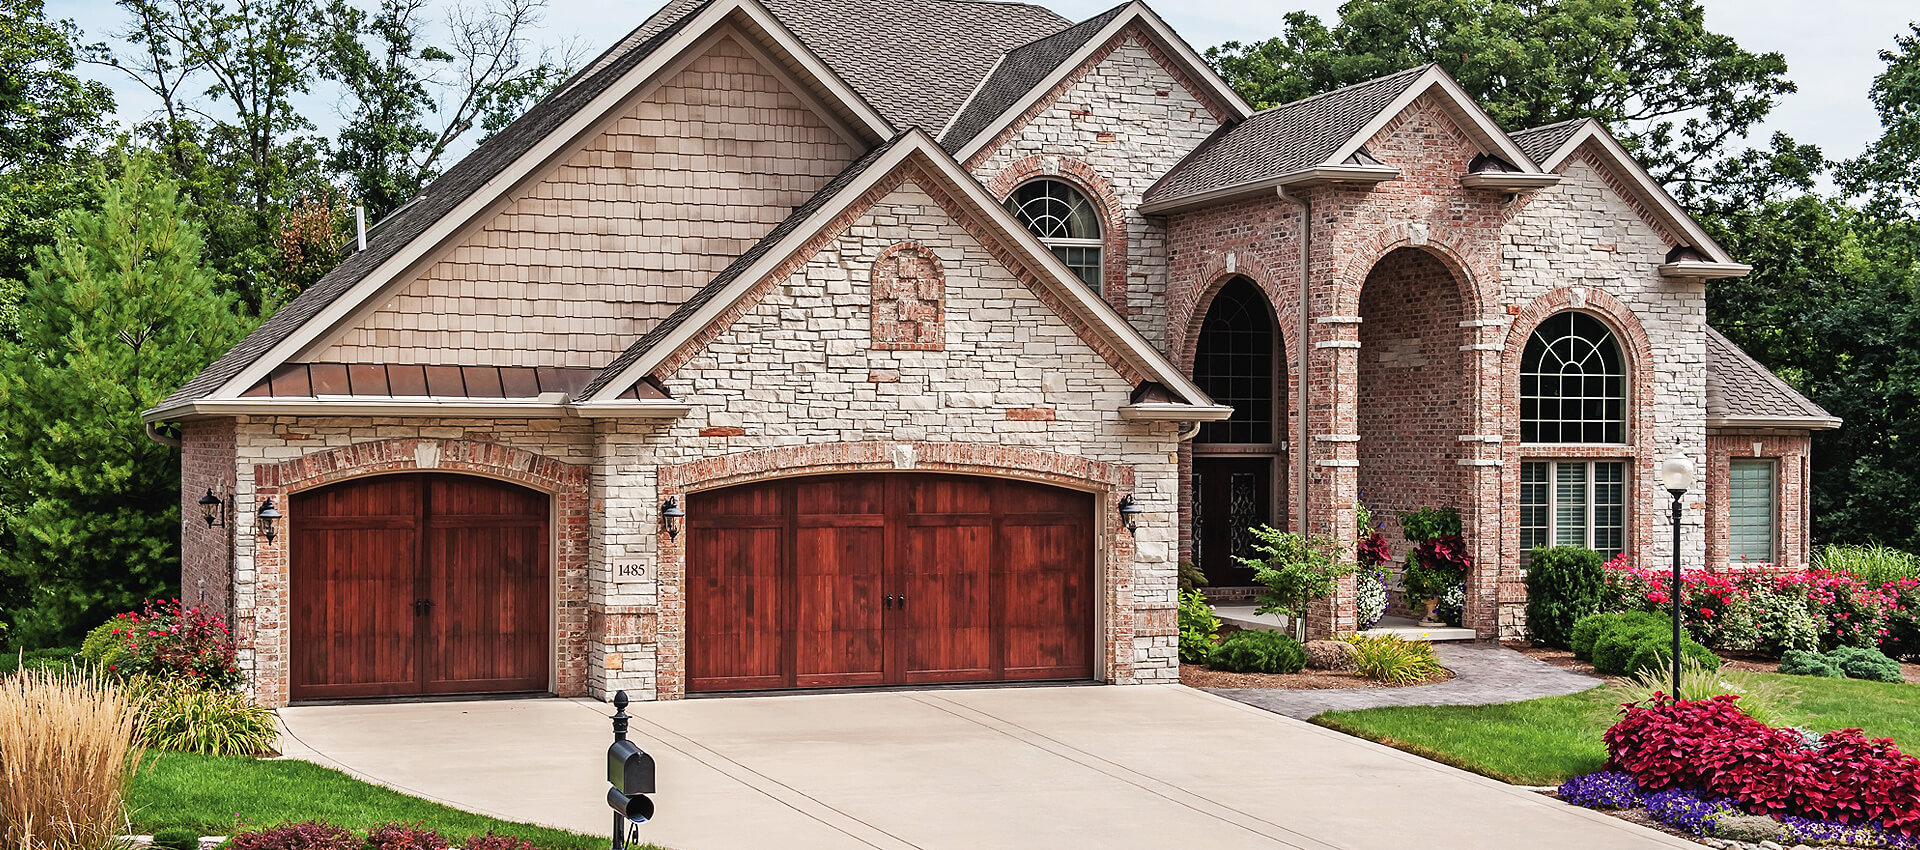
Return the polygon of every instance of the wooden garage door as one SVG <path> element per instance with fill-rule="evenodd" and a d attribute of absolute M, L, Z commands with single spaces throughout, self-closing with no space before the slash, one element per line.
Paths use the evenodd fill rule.
<path fill-rule="evenodd" d="M 374 477 L 294 495 L 290 512 L 290 697 L 297 700 L 432 694 L 536 691 L 548 688 L 549 638 L 549 545 L 547 496 L 511 484 L 467 476 L 422 474 Z"/>
<path fill-rule="evenodd" d="M 687 662 L 689 691 L 1086 678 L 1093 676 L 1093 496 L 1019 481 L 902 473 L 823 476 L 748 485 L 692 495 L 688 501 L 687 580 Z"/>

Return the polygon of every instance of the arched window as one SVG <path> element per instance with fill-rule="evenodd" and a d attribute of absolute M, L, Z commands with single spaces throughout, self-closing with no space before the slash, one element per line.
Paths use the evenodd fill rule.
<path fill-rule="evenodd" d="M 1088 285 L 1098 292 L 1102 284 L 1102 226 L 1098 209 L 1083 193 L 1066 182 L 1049 179 L 1039 179 L 1022 184 L 1005 200 L 1006 207 L 1031 232 Z"/>
<path fill-rule="evenodd" d="M 1200 443 L 1276 444 L 1276 373 L 1274 331 L 1270 307 L 1256 284 L 1246 277 L 1236 277 L 1221 288 L 1210 306 L 1198 335 L 1194 364 L 1194 381 L 1217 402 L 1234 407 L 1230 419 L 1202 423 L 1198 439 Z"/>
<path fill-rule="evenodd" d="M 1523 443 L 1625 443 L 1626 381 L 1624 358 L 1614 335 L 1597 319 L 1585 313 L 1568 311 L 1549 317 L 1535 330 L 1524 351 L 1521 366 L 1521 439 Z"/>

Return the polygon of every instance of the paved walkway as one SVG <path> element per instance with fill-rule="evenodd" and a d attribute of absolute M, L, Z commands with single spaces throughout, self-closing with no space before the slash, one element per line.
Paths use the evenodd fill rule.
<path fill-rule="evenodd" d="M 1306 719 L 1325 711 L 1391 706 L 1491 704 L 1578 693 L 1602 683 L 1595 677 L 1560 668 L 1494 644 L 1472 643 L 1435 643 L 1434 647 L 1443 664 L 1455 673 L 1455 678 L 1438 684 L 1411 687 L 1340 690 L 1208 689 L 1211 693 L 1294 718 Z"/>
<path fill-rule="evenodd" d="M 635 705 L 632 736 L 659 760 L 658 814 L 642 838 L 682 850 L 908 850 L 1206 848 L 1210 850 L 1404 850 L 1410 842 L 1438 850 L 1699 848 L 1655 831 L 1364 741 L 1176 685 L 953 689 L 705 699 Z M 293 708 L 283 711 L 289 754 L 337 766 L 403 790 L 492 815 L 600 834 L 611 825 L 603 800 L 608 708 L 594 701 L 550 699 Z"/>

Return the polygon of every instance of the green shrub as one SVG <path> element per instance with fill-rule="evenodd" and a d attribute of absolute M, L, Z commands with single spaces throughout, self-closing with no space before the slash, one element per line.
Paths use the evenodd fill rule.
<path fill-rule="evenodd" d="M 1261 615 L 1275 613 L 1287 615 L 1297 623 L 1304 618 L 1313 603 L 1331 596 L 1340 577 L 1354 573 L 1357 565 L 1336 556 L 1335 548 L 1328 538 L 1281 531 L 1262 525 L 1249 530 L 1254 539 L 1254 558 L 1236 557 L 1237 562 L 1253 571 L 1255 581 L 1266 589 L 1259 594 L 1255 613 Z"/>
<path fill-rule="evenodd" d="M 1817 569 L 1848 574 L 1866 584 L 1876 587 L 1901 579 L 1920 579 L 1920 557 L 1903 551 L 1875 544 L 1846 546 L 1832 545 L 1826 546 L 1815 555 L 1812 566 Z"/>
<path fill-rule="evenodd" d="M 133 688 L 142 711 L 142 740 L 144 745 L 154 749 L 214 755 L 258 756 L 272 754 L 277 738 L 277 720 L 273 711 L 254 703 L 245 693 L 217 688 L 204 688 L 182 682 L 162 682 L 143 677 L 135 680 Z"/>
<path fill-rule="evenodd" d="M 1531 554 L 1526 576 L 1528 593 L 1527 626 L 1534 644 L 1563 648 L 1570 646 L 1570 633 L 1579 620 L 1598 611 L 1605 588 L 1604 562 L 1599 552 L 1579 546 L 1558 546 L 1551 548 L 1535 548 Z"/>
<path fill-rule="evenodd" d="M 1216 641 L 1216 636 L 1221 623 L 1202 593 L 1197 590 L 1186 590 L 1179 593 L 1178 623 L 1180 660 L 1187 663 L 1207 663 Z"/>
<path fill-rule="evenodd" d="M 1705 700 L 1724 693 L 1738 697 L 1737 706 L 1746 714 L 1769 725 L 1784 726 L 1791 725 L 1786 708 L 1795 704 L 1801 692 L 1791 681 L 1778 676 L 1704 667 L 1691 658 L 1683 657 L 1679 696 L 1683 700 Z M 1670 694 L 1673 689 L 1670 669 L 1644 669 L 1611 687 L 1612 703 L 1646 704 L 1657 694 Z"/>
<path fill-rule="evenodd" d="M 1591 662 L 1593 646 L 1600 634 L 1617 628 L 1623 624 L 1637 624 L 1649 627 L 1658 627 L 1671 621 L 1654 613 L 1642 611 L 1611 612 L 1588 615 L 1575 623 L 1569 634 L 1569 647 L 1577 659 Z"/>
<path fill-rule="evenodd" d="M 1843 678 L 1845 673 L 1825 656 L 1819 653 L 1805 650 L 1790 650 L 1783 654 L 1778 670 L 1782 674 L 1809 676 L 1827 678 Z"/>
<path fill-rule="evenodd" d="M 1643 670 L 1671 670 L 1672 635 L 1670 625 L 1667 630 L 1651 638 L 1643 637 L 1634 644 L 1624 667 L 1617 670 L 1601 670 L 1616 675 L 1630 675 Z M 1721 659 L 1710 650 L 1690 638 L 1683 637 L 1682 648 L 1682 666 L 1696 664 L 1707 670 L 1718 670 L 1722 663 Z"/>
<path fill-rule="evenodd" d="M 1882 682 L 1904 683 L 1900 663 L 1875 649 L 1862 647 L 1844 646 L 1835 648 L 1826 654 L 1826 660 L 1840 670 L 1848 678 Z"/>
<path fill-rule="evenodd" d="M 177 828 L 168 828 L 155 831 L 152 836 L 151 845 L 156 850 L 198 850 L 200 836 L 196 830 Z"/>
<path fill-rule="evenodd" d="M 1616 615 L 1594 615 L 1603 618 L 1586 627 L 1591 634 L 1587 658 L 1597 671 L 1609 675 L 1630 675 L 1642 669 L 1664 667 L 1671 663 L 1672 628 L 1670 619 L 1648 612 L 1630 612 Z M 1720 659 L 1692 638 L 1683 638 L 1682 653 L 1684 659 L 1693 659 L 1706 669 L 1719 669 Z M 1584 633 L 1579 636 L 1582 641 L 1589 641 L 1588 634 Z"/>
<path fill-rule="evenodd" d="M 1368 678 L 1402 685 L 1422 682 L 1443 675 L 1447 670 L 1439 661 L 1431 645 L 1423 641 L 1409 641 L 1395 635 L 1358 635 L 1347 639 L 1354 649 L 1357 671 Z"/>
<path fill-rule="evenodd" d="M 1777 589 L 1772 582 L 1755 582 L 1750 591 L 1754 625 L 1758 634 L 1757 647 L 1761 653 L 1773 656 L 1782 656 L 1789 650 L 1819 651 L 1820 647 L 1821 629 L 1803 587 L 1791 586 Z"/>
<path fill-rule="evenodd" d="M 0 675 L 21 671 L 31 671 L 42 670 L 54 672 L 62 672 L 74 669 L 80 665 L 77 648 L 71 647 L 55 647 L 32 650 L 21 650 L 0 654 Z"/>
<path fill-rule="evenodd" d="M 100 624 L 87 633 L 80 647 L 79 656 L 103 671 L 116 664 L 125 654 L 125 644 L 118 633 L 123 630 L 126 624 L 123 620 L 115 619 Z"/>
<path fill-rule="evenodd" d="M 1211 666 L 1228 672 L 1296 673 L 1305 667 L 1306 654 L 1302 645 L 1290 636 L 1277 632 L 1257 630 L 1243 630 L 1229 635 L 1213 649 L 1210 659 Z"/>

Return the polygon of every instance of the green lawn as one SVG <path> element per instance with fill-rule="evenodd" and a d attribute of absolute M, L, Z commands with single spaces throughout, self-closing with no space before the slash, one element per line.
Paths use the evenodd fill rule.
<path fill-rule="evenodd" d="M 592 836 L 526 824 L 496 820 L 365 783 L 338 771 L 301 761 L 206 756 L 175 753 L 149 753 L 138 771 L 129 796 L 136 833 L 171 827 L 194 829 L 205 835 L 230 835 L 238 818 L 256 827 L 317 818 L 359 831 L 388 822 L 418 823 L 436 829 L 457 843 L 466 836 L 491 832 L 522 837 L 543 850 L 602 850 L 609 845 L 609 836 Z"/>
<path fill-rule="evenodd" d="M 1328 712 L 1314 717 L 1311 722 L 1512 783 L 1528 785 L 1554 785 L 1571 776 L 1600 769 L 1607 758 L 1601 735 L 1614 721 L 1618 707 L 1609 688 L 1601 687 L 1574 695 L 1487 706 L 1400 707 Z M 1920 753 L 1920 686 L 1785 676 L 1800 690 L 1788 707 L 1794 723 L 1822 731 L 1843 728 L 1861 728 L 1871 737 L 1893 738 L 1905 753 Z"/>

